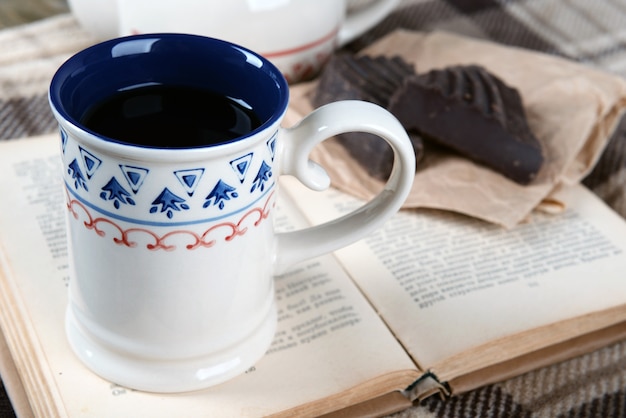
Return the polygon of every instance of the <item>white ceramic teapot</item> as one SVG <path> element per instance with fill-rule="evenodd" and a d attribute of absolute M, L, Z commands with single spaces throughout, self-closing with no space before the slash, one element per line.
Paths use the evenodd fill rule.
<path fill-rule="evenodd" d="M 193 0 L 68 0 L 71 10 L 84 27 L 102 39 L 139 33 L 162 32 L 177 32 L 192 33 L 224 39 L 247 47 L 270 59 L 284 74 L 288 81 L 293 83 L 314 76 L 336 48 L 345 44 L 360 35 L 380 21 L 391 12 L 400 0 Z"/>

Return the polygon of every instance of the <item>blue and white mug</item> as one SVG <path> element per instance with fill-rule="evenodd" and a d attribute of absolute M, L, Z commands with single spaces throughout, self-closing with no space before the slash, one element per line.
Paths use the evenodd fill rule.
<path fill-rule="evenodd" d="M 288 86 L 280 71 L 263 57 L 237 45 L 206 37 L 178 34 L 148 34 L 110 40 L 80 51 L 61 65 L 51 82 L 49 101 L 60 128 L 70 256 L 70 284 L 66 326 L 69 342 L 78 357 L 94 372 L 121 385 L 145 391 L 178 392 L 213 386 L 245 371 L 263 356 L 273 338 L 277 321 L 272 277 L 299 261 L 333 251 L 370 233 L 400 208 L 412 185 L 415 163 L 412 148 L 405 131 L 390 113 L 372 104 L 356 101 L 336 102 L 313 112 L 292 128 L 280 127 L 290 98 Z M 330 184 L 324 169 L 308 159 L 312 147 L 330 136 L 349 131 L 366 131 L 380 136 L 395 150 L 395 168 L 382 193 L 361 208 L 334 222 L 290 233 L 274 233 L 273 219 L 280 175 L 293 175 L 310 188 L 322 190 Z M 84 119 L 95 106 L 121 93 L 149 86 L 174 86 L 208 91 L 254 110 L 260 120 L 258 126 L 233 138 L 206 145 L 185 145 L 183 123 L 174 127 L 168 144 L 132 143 L 85 126 Z M 143 113 L 155 105 L 147 103 L 130 112 Z"/>

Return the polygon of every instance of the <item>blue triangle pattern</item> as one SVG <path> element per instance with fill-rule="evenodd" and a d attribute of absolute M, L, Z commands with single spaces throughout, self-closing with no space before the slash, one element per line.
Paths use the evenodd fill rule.
<path fill-rule="evenodd" d="M 67 138 L 68 140 L 67 134 L 64 129 L 60 129 L 61 143 L 62 149 L 62 153 L 65 154 L 65 151 L 67 143 Z"/>
<path fill-rule="evenodd" d="M 85 149 L 79 146 L 79 150 L 86 174 L 88 179 L 92 179 L 91 178 L 100 166 L 103 161 L 97 157 L 93 154 Z"/>
<path fill-rule="evenodd" d="M 192 187 L 196 181 L 197 178 L 199 178 L 195 175 L 184 175 L 186 176 L 182 176 L 182 180 L 187 186 L 188 187 Z"/>
<path fill-rule="evenodd" d="M 250 153 L 237 158 L 230 161 L 230 164 L 237 176 L 241 183 L 243 183 L 245 179 L 247 173 L 252 161 L 253 153 Z"/>
<path fill-rule="evenodd" d="M 266 144 L 270 153 L 271 159 L 273 161 L 275 157 L 276 150 L 276 146 L 277 134 L 276 134 L 270 138 L 267 142 Z"/>
<path fill-rule="evenodd" d="M 128 180 L 129 180 L 131 184 L 138 184 L 141 180 L 141 175 L 139 174 L 140 173 L 128 171 L 130 172 L 127 172 Z"/>
<path fill-rule="evenodd" d="M 124 176 L 132 191 L 136 194 L 139 190 L 149 172 L 149 169 L 134 166 L 124 165 L 119 164 L 119 166 Z"/>
<path fill-rule="evenodd" d="M 204 168 L 196 168 L 192 169 L 179 170 L 173 172 L 177 178 L 189 196 L 193 195 L 204 173 Z"/>

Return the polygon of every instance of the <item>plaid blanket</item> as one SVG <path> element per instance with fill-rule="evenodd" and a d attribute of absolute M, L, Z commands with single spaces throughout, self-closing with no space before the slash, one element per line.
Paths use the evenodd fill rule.
<path fill-rule="evenodd" d="M 404 0 L 393 13 L 377 26 L 344 48 L 350 52 L 356 52 L 397 28 L 425 31 L 440 29 L 561 56 L 626 77 L 626 0 Z M 595 352 L 446 400 L 432 398 L 393 417 L 608 417 L 626 416 L 626 340 Z M 50 77 L 61 62 L 71 54 L 95 41 L 67 14 L 0 32 L 0 139 L 18 138 L 56 131 L 56 123 L 48 109 L 46 90 Z M 618 127 L 596 167 L 583 182 L 626 218 L 626 118 Z M 0 390 L 0 416 L 12 416 L 12 411 L 4 393 Z"/>

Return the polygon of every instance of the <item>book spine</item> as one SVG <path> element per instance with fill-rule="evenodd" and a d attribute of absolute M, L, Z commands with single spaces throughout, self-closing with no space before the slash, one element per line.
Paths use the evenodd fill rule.
<path fill-rule="evenodd" d="M 448 398 L 453 394 L 449 386 L 446 382 L 441 382 L 437 376 L 431 371 L 427 371 L 421 376 L 406 389 L 403 391 L 403 395 L 413 402 L 419 402 L 431 396 L 438 394 L 443 400 Z"/>

